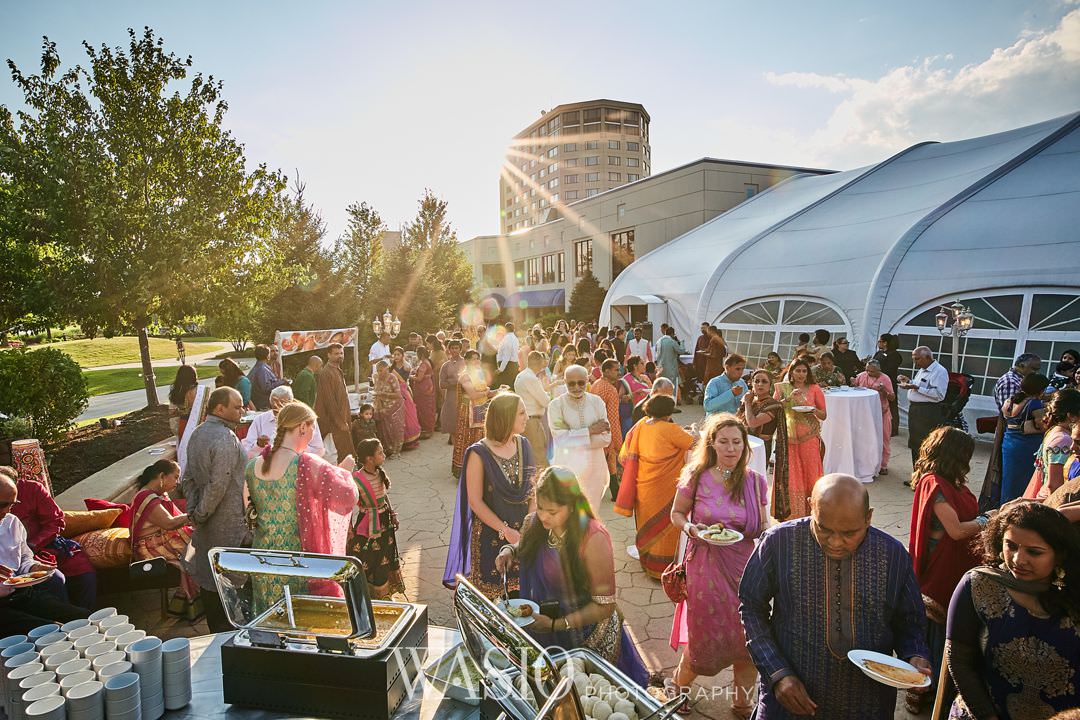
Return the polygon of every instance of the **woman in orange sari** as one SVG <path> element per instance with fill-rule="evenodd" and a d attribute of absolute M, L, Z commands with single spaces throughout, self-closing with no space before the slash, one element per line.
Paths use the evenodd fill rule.
<path fill-rule="evenodd" d="M 816 382 L 809 361 L 800 357 L 791 364 L 788 374 L 789 380 L 776 385 L 775 398 L 784 404 L 787 428 L 788 490 L 790 513 L 786 519 L 796 519 L 810 515 L 809 500 L 814 484 L 823 474 L 823 448 L 821 442 L 821 424 L 826 418 L 825 396 Z"/>
<path fill-rule="evenodd" d="M 670 419 L 675 407 L 674 399 L 667 396 L 654 396 L 645 403 L 646 418 L 633 427 L 623 444 L 620 459 L 623 466 L 623 475 L 614 511 L 625 516 L 635 515 L 637 531 L 635 541 L 642 567 L 650 577 L 659 578 L 667 566 L 674 560 L 679 540 L 679 530 L 671 522 L 670 514 L 679 476 L 683 469 L 686 453 L 694 443 L 694 438 Z"/>

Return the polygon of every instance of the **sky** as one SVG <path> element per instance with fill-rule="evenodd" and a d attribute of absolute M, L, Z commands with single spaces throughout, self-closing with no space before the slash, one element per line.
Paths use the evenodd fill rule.
<path fill-rule="evenodd" d="M 917 142 L 978 136 L 1080 111 L 1080 0 L 978 0 L 883 2 L 698 2 L 526 3 L 411 0 L 407 3 L 252 0 L 161 2 L 0 0 L 0 54 L 27 72 L 37 71 L 43 34 L 57 43 L 63 64 L 86 63 L 81 42 L 127 46 L 126 28 L 152 26 L 176 55 L 193 57 L 196 70 L 221 79 L 229 108 L 225 123 L 245 148 L 249 165 L 264 163 L 300 180 L 327 223 L 329 242 L 344 229 L 348 203 L 366 200 L 393 230 L 413 217 L 425 187 L 448 201 L 450 218 L 461 239 L 499 231 L 498 177 L 509 139 L 557 104 L 604 98 L 642 103 L 650 114 L 653 174 L 704 157 L 846 169 L 879 161 Z M 22 99 L 6 74 L 0 80 L 0 103 L 17 110 Z"/>

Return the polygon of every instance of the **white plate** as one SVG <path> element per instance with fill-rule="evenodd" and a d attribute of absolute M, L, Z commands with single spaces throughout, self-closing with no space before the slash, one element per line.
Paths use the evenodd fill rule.
<path fill-rule="evenodd" d="M 733 533 L 737 536 L 735 539 L 722 541 L 708 539 L 699 536 L 700 539 L 708 544 L 722 547 L 731 545 L 743 540 L 744 539 L 744 535 L 738 531 L 730 528 L 726 528 L 729 532 Z"/>
<path fill-rule="evenodd" d="M 812 405 L 802 405 L 798 406 L 793 406 L 792 409 L 795 412 L 808 413 L 815 411 L 816 407 Z"/>
<path fill-rule="evenodd" d="M 508 613 L 513 621 L 520 627 L 525 627 L 535 622 L 535 615 L 539 614 L 539 605 L 531 600 L 525 599 L 509 599 L 509 606 L 516 607 L 527 606 L 532 607 L 533 615 L 526 617 L 517 617 Z M 506 606 L 502 601 L 498 601 L 497 604 L 502 611 L 506 612 Z"/>
<path fill-rule="evenodd" d="M 16 577 L 24 577 L 25 575 L 12 577 L 4 580 L 2 584 L 7 587 L 19 589 L 22 588 L 31 587 L 46 581 L 55 573 L 55 569 L 47 571 L 46 575 L 28 582 L 16 583 L 10 582 Z"/>
<path fill-rule="evenodd" d="M 853 649 L 847 653 L 847 658 L 866 675 L 876 681 L 895 688 L 904 689 L 921 688 L 928 687 L 931 681 L 929 676 L 923 676 L 923 682 L 916 684 L 902 683 L 870 670 L 862 662 L 866 660 L 871 660 L 896 667 L 918 672 L 916 668 L 908 663 L 891 656 L 869 650 Z"/>

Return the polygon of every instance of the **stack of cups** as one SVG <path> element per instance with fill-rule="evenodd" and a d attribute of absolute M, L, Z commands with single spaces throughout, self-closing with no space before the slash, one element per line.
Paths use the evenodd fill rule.
<path fill-rule="evenodd" d="M 117 615 L 117 610 L 113 607 L 107 607 L 96 611 L 88 616 L 87 620 L 88 620 L 90 624 L 96 627 L 103 621 L 109 618 Z"/>
<path fill-rule="evenodd" d="M 67 676 L 92 670 L 91 661 L 84 658 L 77 658 L 68 661 L 56 667 L 55 671 L 58 678 L 63 679 Z"/>
<path fill-rule="evenodd" d="M 11 720 L 15 720 L 23 716 L 23 710 L 25 706 L 22 699 L 26 691 L 41 684 L 55 681 L 55 674 L 49 671 L 44 671 L 40 662 L 34 662 L 22 666 L 11 672 L 9 679 L 9 688 L 7 700 L 8 716 Z"/>
<path fill-rule="evenodd" d="M 81 684 L 98 679 L 97 675 L 92 671 L 83 671 L 68 675 L 60 679 L 61 690 L 61 694 L 66 697 L 69 691 Z"/>
<path fill-rule="evenodd" d="M 92 625 L 88 619 L 76 619 L 63 624 L 60 628 L 61 631 L 70 635 L 73 631 Z"/>
<path fill-rule="evenodd" d="M 22 644 L 28 640 L 28 636 L 23 634 L 11 635 L 0 639 L 0 653 L 2 653 L 12 646 Z M 5 691 L 6 685 L 4 674 L 0 671 L 0 691 Z M 6 704 L 7 698 L 6 691 L 0 698 L 0 704 Z M 0 664 L 9 656 L 0 657 Z"/>
<path fill-rule="evenodd" d="M 110 677 L 104 684 L 106 714 L 109 720 L 140 720 L 141 716 L 140 688 L 139 675 L 133 673 L 124 673 Z"/>
<path fill-rule="evenodd" d="M 51 645 L 66 641 L 67 637 L 66 633 L 59 631 L 57 626 L 51 626 L 53 631 L 43 635 L 38 636 L 34 641 L 35 647 L 39 651 Z"/>
<path fill-rule="evenodd" d="M 103 682 L 113 676 L 124 673 L 132 672 L 132 663 L 125 661 L 114 662 L 108 665 L 101 667 L 97 674 L 99 679 Z"/>
<path fill-rule="evenodd" d="M 67 695 L 67 720 L 105 720 L 104 686 L 101 682 L 92 680 L 78 685 L 70 690 Z"/>
<path fill-rule="evenodd" d="M 111 652 L 105 653 L 94 658 L 93 663 L 93 670 L 99 671 L 106 666 L 124 661 L 128 658 L 124 651 L 117 650 Z"/>
<path fill-rule="evenodd" d="M 158 638 L 151 635 L 128 646 L 127 651 L 134 670 L 140 678 L 142 716 L 143 720 L 158 720 L 165 711 L 163 690 L 162 641 Z"/>
<path fill-rule="evenodd" d="M 80 659 L 80 653 L 76 650 L 72 649 L 56 653 L 43 658 L 43 663 L 46 669 L 55 671 L 61 665 L 72 660 Z"/>
<path fill-rule="evenodd" d="M 33 703 L 25 708 L 25 716 L 26 720 L 66 720 L 65 706 L 66 702 L 62 696 L 54 695 L 37 701 Z"/>
<path fill-rule="evenodd" d="M 103 636 L 97 633 L 95 628 L 84 628 L 83 630 L 92 630 L 92 632 L 85 633 L 74 640 L 74 649 L 84 655 L 87 649 L 103 641 Z M 83 632 L 81 630 L 76 632 L 77 633 Z"/>
<path fill-rule="evenodd" d="M 60 642 L 56 642 L 41 649 L 40 654 L 42 661 L 52 656 L 62 652 L 66 652 L 74 649 L 73 643 L 69 641 L 62 641 Z"/>
<path fill-rule="evenodd" d="M 42 637 L 61 630 L 59 624 L 55 623 L 51 623 L 36 627 L 27 633 L 27 641 L 33 642 Z"/>
<path fill-rule="evenodd" d="M 83 653 L 83 657 L 91 661 L 102 655 L 116 651 L 116 642 L 109 640 L 103 640 L 95 644 L 87 647 Z"/>
<path fill-rule="evenodd" d="M 112 627 L 129 623 L 129 619 L 127 615 L 118 615 L 114 613 L 114 614 L 99 620 L 96 624 L 100 633 L 104 634 Z"/>
<path fill-rule="evenodd" d="M 39 654 L 32 650 L 26 650 L 3 659 L 3 669 L 0 675 L 3 680 L 3 687 L 0 696 L 4 703 L 5 709 L 10 717 L 10 710 L 7 706 L 8 692 L 13 683 L 9 679 L 11 673 L 21 666 L 32 663 L 39 664 Z M 0 655 L 25 647 L 33 647 L 28 643 L 22 643 L 8 647 Z"/>
<path fill-rule="evenodd" d="M 39 717 L 30 715 L 30 710 L 33 705 L 39 701 L 49 698 L 60 698 L 61 713 L 63 710 L 63 698 L 60 694 L 60 687 L 58 683 L 54 682 L 43 682 L 25 691 L 22 697 L 21 706 L 18 710 L 20 720 L 24 717 Z M 50 715 L 45 715 L 45 717 L 53 717 Z M 62 713 L 59 717 L 63 718 Z"/>
<path fill-rule="evenodd" d="M 112 625 L 104 633 L 107 640 L 115 640 L 126 633 L 133 631 L 136 629 L 134 625 L 129 622 Z"/>
<path fill-rule="evenodd" d="M 126 650 L 129 645 L 146 637 L 147 633 L 143 630 L 132 630 L 115 638 L 118 650 Z"/>
<path fill-rule="evenodd" d="M 189 704 L 192 698 L 190 643 L 188 639 L 179 637 L 164 642 L 161 647 L 162 653 L 163 687 L 165 708 L 169 710 L 176 710 L 184 707 Z"/>

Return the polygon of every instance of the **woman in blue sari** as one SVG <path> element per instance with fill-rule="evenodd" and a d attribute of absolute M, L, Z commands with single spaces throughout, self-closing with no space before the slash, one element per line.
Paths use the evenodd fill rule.
<path fill-rule="evenodd" d="M 1038 452 L 1044 435 L 1040 421 L 1044 405 L 1040 398 L 1049 384 L 1049 379 L 1040 374 L 1034 373 L 1024 377 L 1017 393 L 1006 401 L 1001 411 L 1006 421 L 1001 450 L 1002 473 L 1001 482 L 1001 504 L 1022 496 L 1034 470 L 1035 456 Z"/>
<path fill-rule="evenodd" d="M 958 692 L 948 717 L 958 720 L 1039 720 L 1053 718 L 1060 711 L 1080 707 L 1080 535 L 1063 515 L 1052 508 L 1034 502 L 1023 502 L 997 514 L 982 534 L 984 564 L 968 572 L 957 587 L 949 606 L 945 660 Z"/>
<path fill-rule="evenodd" d="M 558 618 L 539 615 L 527 629 L 541 645 L 568 649 L 582 647 L 593 650 L 613 664 L 641 687 L 648 686 L 648 671 L 623 624 L 623 617 L 616 604 L 614 558 L 611 539 L 604 525 L 597 519 L 574 474 L 566 468 L 554 466 L 543 471 L 537 483 L 535 512 L 526 518 L 519 543 L 503 546 L 495 564 L 499 571 L 510 571 L 516 558 L 520 565 L 520 597 L 542 604 L 554 601 L 558 604 Z"/>
<path fill-rule="evenodd" d="M 490 599 L 502 595 L 502 572 L 496 570 L 495 561 L 500 548 L 507 542 L 518 542 L 525 515 L 535 510 L 533 479 L 536 470 L 531 446 L 523 434 L 528 418 L 524 403 L 517 394 L 502 393 L 491 399 L 486 412 L 484 437 L 467 448 L 463 459 L 450 543 L 443 580 L 445 587 L 454 588 L 456 574 L 460 573 Z M 509 590 L 517 590 L 517 577 L 508 577 Z"/>

